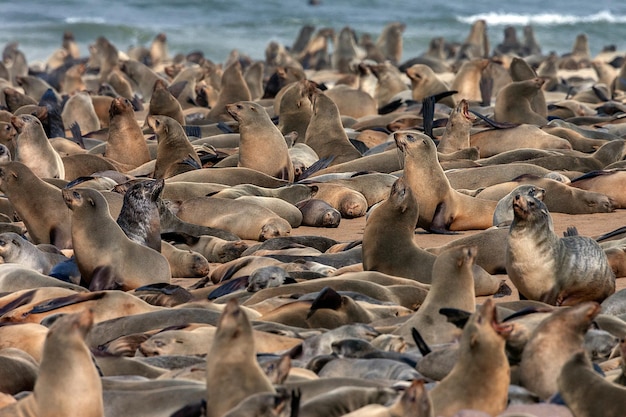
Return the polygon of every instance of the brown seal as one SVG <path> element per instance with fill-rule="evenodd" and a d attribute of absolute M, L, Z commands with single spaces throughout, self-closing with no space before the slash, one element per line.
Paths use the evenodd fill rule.
<path fill-rule="evenodd" d="M 290 235 L 291 227 L 288 222 L 268 209 L 249 203 L 227 199 L 204 197 L 200 197 L 184 201 L 176 214 L 181 220 L 191 223 L 224 229 L 238 235 L 241 239 L 260 240 L 265 240 L 273 237 Z M 206 212 L 211 212 L 212 216 L 206 216 Z"/>
<path fill-rule="evenodd" d="M 207 358 L 207 400 L 210 405 L 207 409 L 207 417 L 220 417 L 248 396 L 262 392 L 275 392 L 274 388 L 256 361 L 254 337 L 248 317 L 234 299 L 228 302 L 220 318 L 213 342 Z M 233 391 L 234 386 L 238 388 Z"/>
<path fill-rule="evenodd" d="M 92 189 L 64 189 L 62 193 L 66 204 L 72 211 L 72 225 L 71 229 L 74 246 L 74 253 L 83 280 L 94 290 L 101 289 L 119 288 L 127 290 L 153 283 L 169 283 L 171 277 L 169 265 L 165 257 L 156 251 L 133 241 L 128 238 L 110 215 L 108 209 L 108 204 L 100 192 Z"/>
<path fill-rule="evenodd" d="M 515 81 L 502 88 L 498 93 L 496 100 L 494 111 L 494 119 L 499 122 L 504 122 L 526 124 L 530 124 L 540 126 L 547 124 L 547 119 L 532 109 L 533 98 L 537 95 L 544 83 L 544 80 L 540 78 L 534 78 L 529 80 Z"/>
<path fill-rule="evenodd" d="M 480 148 L 480 154 L 481 158 L 485 158 L 493 156 L 502 152 L 520 148 L 551 149 L 563 149 L 568 150 L 572 149 L 571 143 L 565 139 L 550 134 L 540 129 L 536 126 L 528 124 L 523 124 L 519 126 L 507 129 L 492 129 L 486 130 L 472 134 L 470 138 L 471 146 Z"/>
<path fill-rule="evenodd" d="M 69 128 L 74 123 L 78 123 L 83 134 L 100 130 L 101 126 L 100 121 L 96 112 L 90 95 L 85 90 L 74 94 L 69 98 L 63 107 L 63 110 L 61 114 L 64 126 Z"/>
<path fill-rule="evenodd" d="M 333 158 L 329 165 L 335 165 L 344 162 L 350 161 L 361 157 L 360 152 L 351 144 L 343 127 L 338 109 L 334 102 L 320 90 L 316 88 L 310 91 L 309 99 L 313 104 L 313 113 L 308 127 L 306 131 L 304 143 L 310 146 L 318 155 L 320 159 L 327 158 Z"/>
<path fill-rule="evenodd" d="M 524 387 L 538 395 L 542 400 L 546 400 L 558 391 L 557 379 L 562 367 L 572 354 L 576 352 L 582 347 L 584 336 L 592 322 L 600 310 L 599 304 L 594 302 L 584 302 L 572 307 L 558 309 L 542 321 L 532 332 L 523 350 L 520 365 L 520 382 Z"/>
<path fill-rule="evenodd" d="M 81 415 L 89 417 L 104 417 L 104 411 L 102 392 L 102 387 L 99 374 L 92 360 L 91 354 L 85 343 L 85 338 L 93 323 L 92 313 L 87 309 L 80 313 L 64 316 L 59 319 L 51 326 L 43 348 L 43 354 L 38 377 L 33 390 L 33 394 L 26 397 L 14 404 L 2 409 L 3 414 L 27 417 L 60 416 Z M 73 395 L 80 391 L 83 395 Z"/>
<path fill-rule="evenodd" d="M 290 182 L 294 181 L 294 169 L 289 155 L 288 148 L 282 133 L 271 120 L 268 113 L 260 104 L 248 100 L 227 105 L 226 109 L 239 123 L 240 138 L 238 166 L 250 168 Z"/>
<path fill-rule="evenodd" d="M 208 123 L 216 123 L 221 121 L 225 122 L 233 120 L 226 109 L 226 105 L 241 101 L 250 101 L 251 97 L 250 92 L 243 77 L 241 65 L 239 61 L 235 61 L 224 69 L 224 73 L 222 75 L 219 94 L 217 102 L 212 108 L 206 117 Z"/>
<path fill-rule="evenodd" d="M 148 114 L 144 125 L 148 127 L 148 118 L 151 116 L 158 115 L 167 116 L 172 118 L 182 125 L 185 125 L 185 119 L 182 107 L 178 100 L 170 93 L 164 80 L 158 79 L 154 84 L 152 95 L 150 101 Z"/>
<path fill-rule="evenodd" d="M 147 118 L 147 122 L 156 134 L 158 143 L 155 167 L 153 178 L 158 179 L 171 177 L 181 173 L 201 168 L 202 163 L 179 122 L 167 116 L 154 115 Z"/>
<path fill-rule="evenodd" d="M 12 161 L 0 165 L 0 189 L 8 198 L 17 213 L 24 223 L 31 239 L 35 244 L 50 243 L 61 249 L 72 247 L 70 217 L 62 198 L 61 191 L 56 187 L 45 182 L 38 177 L 25 165 L 19 162 Z M 46 215 L 41 215 L 45 211 Z"/>
<path fill-rule="evenodd" d="M 136 86 L 137 91 L 141 94 L 143 100 L 149 102 L 152 94 L 154 85 L 156 81 L 163 78 L 152 69 L 141 62 L 133 59 L 128 59 L 120 63 L 120 68 Z"/>
<path fill-rule="evenodd" d="M 614 170 L 603 170 L 589 173 L 581 177 L 573 179 L 570 185 L 574 187 L 603 194 L 610 197 L 613 207 L 616 209 L 626 208 L 626 195 L 624 187 L 625 181 L 626 171 Z"/>
<path fill-rule="evenodd" d="M 424 380 L 413 380 L 410 386 L 404 390 L 404 391 L 392 405 L 387 406 L 376 404 L 371 404 L 344 415 L 344 417 L 390 417 L 394 416 L 405 417 L 434 417 L 431 399 L 425 386 Z"/>
<path fill-rule="evenodd" d="M 483 99 L 480 90 L 480 83 L 482 76 L 482 72 L 486 69 L 489 64 L 489 60 L 478 57 L 473 59 L 463 62 L 456 74 L 450 89 L 458 92 L 453 96 L 456 101 L 465 99 L 471 102 L 479 102 Z"/>
<path fill-rule="evenodd" d="M 108 135 L 104 156 L 122 164 L 135 168 L 151 160 L 150 154 L 147 145 L 140 127 L 136 119 L 132 105 L 129 100 L 122 97 L 112 100 L 109 112 L 110 117 Z"/>
<path fill-rule="evenodd" d="M 406 70 L 407 75 L 411 81 L 412 91 L 412 99 L 421 102 L 424 98 L 451 90 L 444 82 L 440 80 L 432 69 L 428 65 L 422 64 L 415 64 Z M 455 101 L 450 95 L 441 100 L 441 103 L 453 108 L 455 107 Z"/>
<path fill-rule="evenodd" d="M 420 205 L 417 226 L 427 230 L 440 232 L 475 229 L 486 229 L 492 225 L 492 219 L 496 204 L 493 202 L 479 199 L 462 194 L 452 188 L 438 160 L 435 144 L 430 138 L 420 132 L 412 131 L 394 132 L 394 138 L 398 147 L 404 154 L 404 177 Z"/>
<path fill-rule="evenodd" d="M 411 341 L 411 333 L 413 328 L 417 329 L 426 343 L 431 344 L 450 343 L 458 337 L 458 328 L 447 320 L 445 316 L 439 313 L 440 308 L 454 308 L 470 312 L 475 312 L 475 301 L 474 282 L 472 270 L 477 252 L 476 247 L 457 247 L 445 251 L 438 256 L 432 268 L 432 280 L 431 287 L 424 301 L 417 311 L 393 333 Z"/>
<path fill-rule="evenodd" d="M 558 379 L 558 390 L 568 408 L 577 416 L 591 416 L 600 415 L 608 417 L 616 417 L 621 416 L 626 408 L 626 389 L 623 385 L 619 385 L 608 381 L 597 372 L 584 351 L 580 350 L 572 355 L 562 366 Z"/>
<path fill-rule="evenodd" d="M 553 305 L 572 305 L 585 301 L 595 301 L 600 302 L 615 292 L 615 278 L 604 252 L 597 242 L 590 238 L 582 236 L 570 236 L 559 238 L 553 230 L 552 219 L 544 203 L 534 197 L 517 193 L 513 199 L 514 219 L 509 231 L 507 242 L 506 270 L 511 280 L 515 285 L 521 296 Z"/>
<path fill-rule="evenodd" d="M 511 330 L 510 326 L 498 323 L 493 299 L 487 299 L 483 304 L 470 318 L 464 327 L 460 342 L 459 357 L 450 373 L 430 391 L 431 398 L 436 416 L 451 417 L 464 408 L 481 411 L 493 416 L 499 414 L 506 408 L 510 381 L 510 369 L 508 360 L 505 353 L 505 341 Z"/>
<path fill-rule="evenodd" d="M 296 142 L 304 142 L 306 131 L 313 112 L 312 105 L 309 99 L 309 89 L 315 88 L 314 83 L 308 80 L 301 80 L 303 81 L 294 82 L 289 85 L 284 87 L 280 98 L 275 99 L 274 109 L 279 118 L 278 129 L 284 134 L 294 131 L 298 134 Z"/>
<path fill-rule="evenodd" d="M 477 118 L 469 113 L 468 107 L 468 103 L 465 99 L 461 99 L 450 115 L 444 131 L 437 146 L 437 151 L 446 154 L 465 149 L 470 147 L 470 132 L 473 122 Z"/>
<path fill-rule="evenodd" d="M 323 200 L 315 198 L 310 198 L 296 203 L 296 207 L 302 212 L 302 226 L 323 227 L 338 227 L 341 219 L 341 215 L 339 211 Z"/>
<path fill-rule="evenodd" d="M 63 179 L 65 173 L 63 163 L 59 154 L 54 150 L 47 137 L 43 127 L 39 119 L 32 115 L 21 115 L 12 117 L 11 122 L 18 133 L 16 139 L 14 160 L 22 163 L 29 167 L 34 174 L 41 178 L 59 178 Z"/>

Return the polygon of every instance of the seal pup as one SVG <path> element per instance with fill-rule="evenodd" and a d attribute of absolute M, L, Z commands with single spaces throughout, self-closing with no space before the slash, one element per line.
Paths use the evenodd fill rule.
<path fill-rule="evenodd" d="M 134 184 L 129 187 L 124 194 L 123 202 L 121 210 L 116 220 L 116 222 L 124 232 L 131 240 L 160 252 L 161 250 L 161 234 L 159 208 L 158 202 L 165 182 L 161 179 L 150 181 L 141 181 Z"/>
<path fill-rule="evenodd" d="M 31 268 L 38 272 L 46 275 L 50 273 L 51 269 L 58 263 L 69 259 L 60 253 L 49 252 L 42 250 L 21 236 L 13 232 L 0 233 L 0 256 L 4 263 L 17 263 Z"/>
<path fill-rule="evenodd" d="M 400 131 L 393 134 L 397 146 L 404 155 L 404 176 L 407 182 L 419 204 L 419 216 L 416 226 L 432 232 L 442 232 L 475 229 L 486 229 L 492 225 L 492 218 L 496 206 L 495 202 L 479 199 L 462 194 L 452 188 L 438 160 L 435 144 L 428 136 L 416 131 Z"/>
<path fill-rule="evenodd" d="M 539 396 L 542 400 L 546 400 L 558 391 L 557 379 L 563 366 L 570 356 L 582 348 L 585 334 L 594 319 L 600 311 L 600 305 L 595 302 L 584 302 L 572 307 L 558 309 L 540 323 L 532 332 L 523 350 L 519 369 L 520 381 L 522 385 Z"/>
<path fill-rule="evenodd" d="M 280 217 L 270 210 L 254 204 L 228 199 L 205 197 L 200 197 L 187 200 L 182 203 L 176 215 L 183 221 L 199 225 L 223 229 L 233 233 L 243 239 L 258 240 L 262 241 L 277 236 L 285 236 L 291 234 L 291 226 L 286 220 Z M 206 216 L 207 212 L 213 213 L 210 217 Z"/>
<path fill-rule="evenodd" d="M 282 133 L 271 120 L 268 113 L 260 104 L 250 101 L 240 102 L 226 105 L 228 113 L 239 122 L 240 140 L 238 166 L 250 168 L 290 182 L 294 181 L 294 171 L 293 164 L 289 155 L 288 148 Z"/>
<path fill-rule="evenodd" d="M 119 97 L 112 100 L 109 110 L 109 124 L 108 135 L 104 152 L 104 156 L 124 165 L 135 168 L 151 160 L 150 154 L 142 132 L 137 122 L 131 102 L 127 98 Z"/>
<path fill-rule="evenodd" d="M 61 114 L 64 126 L 72 126 L 75 122 L 79 125 L 83 134 L 100 130 L 101 126 L 100 121 L 96 112 L 90 95 L 85 91 L 77 92 L 69 98 L 63 107 Z"/>
<path fill-rule="evenodd" d="M 424 380 L 412 380 L 410 387 L 409 385 L 395 402 L 389 406 L 376 404 L 371 404 L 344 415 L 344 417 L 416 417 L 435 417 L 430 397 L 426 388 Z"/>
<path fill-rule="evenodd" d="M 207 378 L 207 417 L 220 417 L 250 395 L 262 392 L 275 392 L 274 387 L 261 369 L 256 359 L 254 337 L 249 319 L 239 306 L 236 300 L 229 300 L 219 320 L 218 326 L 206 360 Z M 233 387 L 238 387 L 234 391 Z"/>
<path fill-rule="evenodd" d="M 74 246 L 74 255 L 83 279 L 92 290 L 107 289 L 118 289 L 128 290 L 154 283 L 169 283 L 171 276 L 169 264 L 163 255 L 152 249 L 137 243 L 128 238 L 109 213 L 108 204 L 100 192 L 92 189 L 75 188 L 62 190 L 63 199 L 72 212 L 71 233 Z"/>
<path fill-rule="evenodd" d="M 29 167 L 34 174 L 41 178 L 58 178 L 63 179 L 65 174 L 63 163 L 60 155 L 54 150 L 47 137 L 43 127 L 39 119 L 32 115 L 20 115 L 11 118 L 11 122 L 17 131 L 17 135 L 15 143 L 15 153 L 14 160 L 22 163 Z"/>
<path fill-rule="evenodd" d="M 470 317 L 462 332 L 459 349 L 459 357 L 450 373 L 430 391 L 430 395 L 436 416 L 451 417 L 463 409 L 479 410 L 493 416 L 497 415 L 506 409 L 510 379 L 510 367 L 505 352 L 505 342 L 511 331 L 511 326 L 497 322 L 494 299 L 489 298 Z"/>
<path fill-rule="evenodd" d="M 595 301 L 600 302 L 615 292 L 615 278 L 604 252 L 597 242 L 586 236 L 570 236 L 559 238 L 554 231 L 551 216 L 543 202 L 534 197 L 518 193 L 513 198 L 514 219 L 510 227 L 507 240 L 506 263 L 507 274 L 518 290 L 521 296 L 553 305 L 572 305 L 585 301 Z"/>
<path fill-rule="evenodd" d="M 532 196 L 542 201 L 545 194 L 546 190 L 531 184 L 521 185 L 499 200 L 493 216 L 493 225 L 499 227 L 505 227 L 510 226 L 514 218 L 513 207 L 513 198 L 517 193 Z"/>
<path fill-rule="evenodd" d="M 201 168 L 202 164 L 193 146 L 190 142 L 183 128 L 180 123 L 168 116 L 155 115 L 147 117 L 147 123 L 153 130 L 157 137 L 157 153 L 153 178 L 158 179 L 169 178 L 185 172 Z"/>
<path fill-rule="evenodd" d="M 579 350 L 570 357 L 563 365 L 557 380 L 558 390 L 564 402 L 576 417 L 617 417 L 622 416 L 626 407 L 626 388 L 606 380 L 594 369 L 592 363 L 583 350 Z"/>
<path fill-rule="evenodd" d="M 92 314 L 88 309 L 83 312 L 64 316 L 60 318 L 51 326 L 44 344 L 42 359 L 39 369 L 39 373 L 32 394 L 9 406 L 2 408 L 1 413 L 6 416 L 45 417 L 79 415 L 89 417 L 104 417 L 104 411 L 101 380 L 97 370 L 92 360 L 90 351 L 85 343 L 85 338 L 93 324 Z M 78 391 L 82 395 L 75 395 Z"/>
<path fill-rule="evenodd" d="M 47 183 L 38 177 L 24 164 L 14 161 L 0 163 L 0 190 L 4 193 L 15 210 L 24 223 L 29 234 L 30 239 L 36 244 L 46 243 L 55 245 L 59 249 L 72 248 L 70 215 L 64 202 L 60 190 L 56 187 Z M 45 217 L 42 213 L 46 213 Z"/>

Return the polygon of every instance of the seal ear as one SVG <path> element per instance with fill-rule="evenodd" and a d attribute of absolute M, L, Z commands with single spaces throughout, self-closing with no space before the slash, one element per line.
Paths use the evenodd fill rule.
<path fill-rule="evenodd" d="M 92 199 L 94 198 L 89 197 L 87 200 L 88 203 L 92 205 L 90 206 L 94 206 L 96 205 L 94 200 Z"/>

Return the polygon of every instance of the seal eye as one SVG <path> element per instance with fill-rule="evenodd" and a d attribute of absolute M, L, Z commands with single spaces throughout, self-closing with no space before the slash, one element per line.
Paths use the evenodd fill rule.
<path fill-rule="evenodd" d="M 72 196 L 77 199 L 81 198 L 80 197 L 80 194 L 76 191 L 73 191 Z"/>

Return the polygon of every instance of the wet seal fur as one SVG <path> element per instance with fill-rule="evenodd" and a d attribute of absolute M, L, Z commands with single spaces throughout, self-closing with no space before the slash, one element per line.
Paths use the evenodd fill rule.
<path fill-rule="evenodd" d="M 590 238 L 582 236 L 570 236 L 559 238 L 554 232 L 551 217 L 544 203 L 534 197 L 517 193 L 513 199 L 514 220 L 510 227 L 507 242 L 507 252 L 506 267 L 507 273 L 521 295 L 531 300 L 537 300 L 553 305 L 572 305 L 585 301 L 595 301 L 600 302 L 615 292 L 615 278 L 604 252 L 597 242 Z"/>

